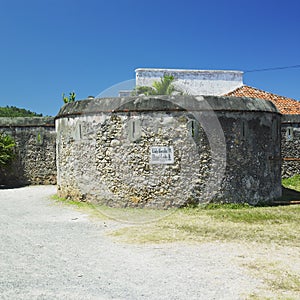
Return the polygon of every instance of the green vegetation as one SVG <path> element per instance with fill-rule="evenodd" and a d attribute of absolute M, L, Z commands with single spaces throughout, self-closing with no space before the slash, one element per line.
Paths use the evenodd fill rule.
<path fill-rule="evenodd" d="M 73 200 L 63 198 L 56 195 L 53 195 L 52 198 L 54 200 L 58 202 L 59 202 L 70 205 L 76 206 L 78 208 L 85 208 L 89 209 L 92 208 L 92 205 L 86 202 L 73 201 Z"/>
<path fill-rule="evenodd" d="M 174 210 L 165 211 L 167 210 L 146 209 L 122 208 L 114 208 L 102 205 L 96 205 L 88 202 L 84 202 L 74 201 L 70 199 L 61 198 L 56 195 L 51 198 L 56 201 L 64 204 L 73 206 L 80 210 L 102 219 L 109 219 L 119 221 L 123 223 L 138 224 L 143 224 L 146 222 L 150 222 L 154 220 L 161 219 L 173 212 Z"/>
<path fill-rule="evenodd" d="M 289 210 L 286 213 L 284 207 L 254 207 L 247 204 L 213 204 L 213 206 L 210 204 L 206 205 L 201 208 L 194 209 L 192 212 L 195 213 L 198 211 L 204 210 L 207 215 L 217 220 L 246 223 L 251 224 L 266 223 L 271 224 L 277 224 L 283 221 L 289 221 L 294 219 L 292 218 L 297 218 L 297 214 L 300 210 L 295 214 Z M 187 209 L 187 213 L 191 210 Z"/>
<path fill-rule="evenodd" d="M 167 217 L 157 222 L 140 226 L 123 227 L 111 234 L 123 240 L 129 242 L 145 243 L 149 242 L 153 243 L 174 242 L 209 242 L 218 241 L 243 242 L 276 243 L 282 245 L 300 245 L 299 222 L 300 224 L 300 206 L 293 206 L 263 207 L 244 207 L 231 209 L 227 207 L 212 209 L 207 209 L 205 206 L 197 208 L 184 208 L 176 211 Z"/>
<path fill-rule="evenodd" d="M 147 95 L 145 96 L 153 95 L 154 91 L 155 92 L 153 88 L 149 86 L 140 86 L 136 87 L 132 93 L 133 96 L 140 95 Z"/>
<path fill-rule="evenodd" d="M 76 97 L 76 93 L 74 91 L 69 93 L 69 97 L 65 96 L 64 92 L 62 95 L 63 101 L 65 103 L 69 103 L 74 102 Z"/>
<path fill-rule="evenodd" d="M 0 117 L 41 117 L 42 115 L 43 114 L 38 114 L 29 110 L 24 109 L 22 108 L 18 108 L 14 106 L 8 106 L 4 107 L 0 107 Z"/>
<path fill-rule="evenodd" d="M 175 92 L 182 93 L 181 91 L 176 90 L 176 89 L 172 83 L 174 81 L 174 77 L 172 76 L 165 75 L 160 81 L 155 81 L 152 86 L 153 87 L 145 86 L 140 86 L 136 87 L 132 94 L 133 95 L 142 95 L 142 94 L 147 96 L 152 95 L 170 95 Z"/>
<path fill-rule="evenodd" d="M 120 229 L 109 234 L 124 241 L 136 243 L 193 242 L 208 242 L 219 241 L 242 242 L 275 243 L 282 245 L 300 246 L 300 235 L 299 231 L 300 217 L 300 205 L 265 207 L 253 207 L 246 204 L 213 204 L 203 205 L 195 208 L 191 207 L 176 209 L 170 211 L 160 210 L 136 209 L 130 208 L 122 209 L 112 208 L 85 203 L 80 203 L 68 200 L 60 200 L 67 204 L 75 205 L 79 208 L 87 209 L 95 215 L 112 219 L 119 220 L 124 223 L 131 223 L 129 227 L 125 225 Z M 148 222 L 141 223 L 144 219 Z"/>
<path fill-rule="evenodd" d="M 14 151 L 15 143 L 12 137 L 10 137 L 10 136 L 0 132 L 0 167 L 3 166 L 4 166 L 10 163 L 14 157 Z"/>
<path fill-rule="evenodd" d="M 300 192 L 300 174 L 297 174 L 290 178 L 283 179 L 282 182 L 283 186 L 286 188 L 292 189 Z"/>

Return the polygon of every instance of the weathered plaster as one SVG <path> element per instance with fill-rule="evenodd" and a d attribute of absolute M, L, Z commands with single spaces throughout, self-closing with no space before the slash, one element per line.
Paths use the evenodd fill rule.
<path fill-rule="evenodd" d="M 206 70 L 193 70 L 171 69 L 162 69 L 140 68 L 135 70 L 136 74 L 136 86 L 152 86 L 154 81 L 159 81 L 165 75 L 171 75 L 175 77 L 174 86 L 190 95 L 213 95 L 218 96 L 223 95 L 243 85 L 243 72 L 239 71 Z"/>

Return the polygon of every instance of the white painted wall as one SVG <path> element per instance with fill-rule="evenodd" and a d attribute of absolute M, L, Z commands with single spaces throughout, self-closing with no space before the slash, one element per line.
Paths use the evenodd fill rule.
<path fill-rule="evenodd" d="M 152 86 L 154 81 L 158 81 L 165 75 L 171 75 L 175 77 L 174 86 L 191 95 L 213 95 L 218 96 L 223 95 L 243 85 L 243 72 L 239 71 L 210 70 L 195 70 L 173 69 L 162 69 L 140 68 L 135 70 L 136 74 L 136 86 Z"/>

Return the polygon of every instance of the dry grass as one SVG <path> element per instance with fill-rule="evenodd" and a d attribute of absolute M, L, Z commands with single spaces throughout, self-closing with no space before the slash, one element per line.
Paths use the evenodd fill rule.
<path fill-rule="evenodd" d="M 157 222 L 138 226 L 126 226 L 111 232 L 109 234 L 124 242 L 131 243 L 170 243 L 175 242 L 190 243 L 221 242 L 235 242 L 248 262 L 243 261 L 238 263 L 248 271 L 250 275 L 260 280 L 264 285 L 255 292 L 245 298 L 250 300 L 267 299 L 300 300 L 300 270 L 290 268 L 286 262 L 291 262 L 291 256 L 285 256 L 285 252 L 295 258 L 295 265 L 300 266 L 300 206 L 294 206 L 264 207 L 252 208 L 248 207 L 232 208 L 223 208 L 207 209 L 203 208 L 191 209 L 180 209 L 173 214 Z M 268 249 L 261 252 L 261 248 Z"/>
<path fill-rule="evenodd" d="M 121 224 L 120 229 L 110 232 L 110 235 L 118 238 L 119 240 L 130 243 L 159 243 L 182 242 L 211 242 L 215 241 L 234 242 L 244 242 L 273 243 L 283 246 L 291 246 L 300 247 L 300 205 L 268 207 L 253 207 L 246 205 L 238 205 L 234 204 L 224 205 L 208 205 L 195 208 L 186 208 L 168 211 L 156 210 L 130 209 L 118 209 L 94 205 L 93 204 L 71 201 L 55 197 L 56 201 L 75 206 L 79 209 L 84 211 L 94 217 L 108 220 L 109 219 L 120 221 Z"/>
<path fill-rule="evenodd" d="M 291 270 L 285 265 L 281 263 L 277 262 L 268 262 L 260 260 L 255 260 L 257 261 L 244 265 L 249 269 L 251 274 L 257 278 L 259 278 L 264 282 L 265 286 L 264 288 L 259 290 L 248 297 L 249 300 L 260 299 L 295 299 L 295 300 L 300 298 L 300 274 L 295 272 Z"/>
<path fill-rule="evenodd" d="M 111 233 L 111 235 L 119 238 L 123 241 L 136 243 L 191 242 L 211 242 L 216 241 L 239 242 L 247 241 L 265 243 L 276 243 L 279 245 L 300 246 L 300 206 L 260 207 L 255 208 L 249 207 L 232 208 L 219 206 L 213 209 L 201 208 L 193 208 L 179 209 L 172 214 L 156 222 L 148 224 L 136 226 L 126 226 L 118 230 Z"/>

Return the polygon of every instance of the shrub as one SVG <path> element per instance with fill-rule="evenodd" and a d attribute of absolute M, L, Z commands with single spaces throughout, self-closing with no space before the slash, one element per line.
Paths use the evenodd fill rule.
<path fill-rule="evenodd" d="M 4 133 L 1 133 L 0 131 L 0 166 L 4 166 L 10 163 L 13 159 L 15 155 L 14 148 L 16 144 L 15 143 L 14 139 L 10 136 Z"/>
<path fill-rule="evenodd" d="M 64 92 L 62 95 L 63 101 L 65 103 L 70 103 L 75 101 L 76 95 L 74 91 L 69 93 L 69 97 L 65 96 Z"/>

